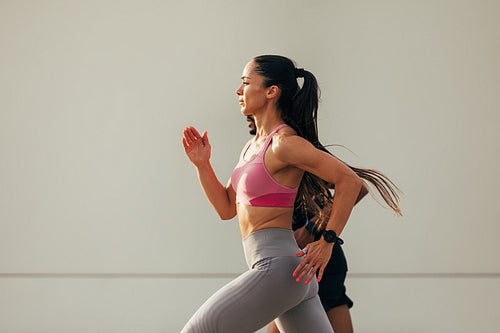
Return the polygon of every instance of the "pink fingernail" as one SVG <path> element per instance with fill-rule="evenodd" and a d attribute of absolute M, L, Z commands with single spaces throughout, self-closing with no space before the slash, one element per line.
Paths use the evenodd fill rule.
<path fill-rule="evenodd" d="M 298 278 L 297 277 L 296 282 L 300 282 L 300 278 Z"/>
<path fill-rule="evenodd" d="M 309 280 L 305 281 L 305 284 L 308 284 L 309 281 L 307 281 Z"/>
<path fill-rule="evenodd" d="M 293 277 L 296 277 L 297 273 L 293 273 Z"/>

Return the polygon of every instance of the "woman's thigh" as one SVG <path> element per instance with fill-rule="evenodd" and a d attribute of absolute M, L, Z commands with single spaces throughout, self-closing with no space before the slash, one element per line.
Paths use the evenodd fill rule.
<path fill-rule="evenodd" d="M 183 329 L 182 333 L 203 332 L 233 333 L 238 332 L 253 332 L 263 327 L 283 312 L 295 306 L 311 294 L 315 294 L 317 290 L 314 286 L 296 282 L 292 276 L 293 270 L 296 266 L 295 260 L 290 260 L 286 257 L 264 258 L 253 269 L 246 272 L 220 289 L 207 300 L 197 311 Z"/>
<path fill-rule="evenodd" d="M 282 314 L 276 319 L 276 323 L 280 331 L 280 332 L 293 333 L 311 332 L 320 333 L 332 333 L 334 332 L 326 314 L 317 295 L 302 302 L 298 305 Z"/>

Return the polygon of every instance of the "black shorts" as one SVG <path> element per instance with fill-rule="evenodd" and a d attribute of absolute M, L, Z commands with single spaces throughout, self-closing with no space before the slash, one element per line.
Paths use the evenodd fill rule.
<path fill-rule="evenodd" d="M 348 271 L 346 258 L 340 244 L 335 243 L 332 252 L 331 258 L 324 271 L 322 279 L 319 283 L 319 289 L 318 294 L 324 309 L 327 313 L 331 309 L 339 306 L 346 305 L 350 308 L 353 306 L 353 301 L 346 295 L 345 280 L 347 272 Z M 306 221 L 303 217 L 302 219 L 294 220 L 292 225 L 293 231 L 305 225 Z M 315 241 L 320 239 L 321 235 L 317 234 L 315 237 Z"/>
<path fill-rule="evenodd" d="M 347 272 L 347 262 L 340 244 L 335 244 L 332 253 L 330 260 L 324 271 L 322 279 L 319 283 L 319 290 L 318 294 L 322 304 L 326 312 L 333 308 L 343 305 L 347 305 L 350 309 L 353 305 L 353 301 L 346 295 L 346 289 L 344 284 Z"/>

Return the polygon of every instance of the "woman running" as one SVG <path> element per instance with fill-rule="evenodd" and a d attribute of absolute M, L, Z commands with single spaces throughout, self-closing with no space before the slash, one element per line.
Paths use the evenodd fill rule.
<path fill-rule="evenodd" d="M 323 277 L 319 283 L 319 288 L 318 295 L 332 327 L 336 333 L 353 333 L 353 327 L 349 309 L 353 306 L 353 302 L 346 294 L 345 280 L 348 268 L 347 261 L 341 246 L 340 242 L 335 242 L 329 262 L 325 268 Z M 316 217 L 312 215 L 307 216 L 301 208 L 294 209 L 292 225 L 294 232 L 294 236 L 299 248 L 305 248 L 307 244 L 320 239 L 322 231 L 318 230 L 315 226 Z M 256 134 L 255 123 L 252 116 L 246 116 L 251 136 Z M 276 325 L 275 320 L 268 325 L 267 333 L 281 333 Z M 359 202 L 368 192 L 367 186 L 363 186 L 359 194 L 355 204 Z M 323 208 L 323 216 L 328 216 L 331 212 L 331 206 L 329 205 Z"/>
<path fill-rule="evenodd" d="M 303 69 L 297 69 L 290 59 L 280 56 L 265 55 L 254 58 L 244 68 L 241 86 L 236 90 L 243 115 L 253 115 L 257 131 L 255 138 L 249 141 L 245 147 L 227 185 L 223 186 L 218 180 L 209 162 L 211 150 L 206 131 L 201 135 L 194 127 L 188 127 L 184 130 L 183 145 L 187 155 L 196 168 L 201 185 L 209 201 L 222 219 L 231 219 L 237 214 L 242 237 L 245 255 L 249 270 L 219 290 L 206 301 L 187 323 L 182 332 L 216 332 L 220 333 L 253 332 L 275 319 L 279 330 L 286 333 L 303 332 L 334 332 L 317 296 L 318 284 L 328 263 L 334 244 L 344 228 L 363 184 L 361 178 L 348 166 L 327 152 L 318 140 L 316 119 L 319 95 L 317 82 L 312 73 Z M 292 217 L 296 198 L 308 209 L 315 212 L 313 194 L 328 190 L 328 185 L 335 186 L 335 195 L 331 201 L 332 212 L 328 219 L 323 219 L 321 211 L 317 210 L 318 224 L 324 230 L 320 239 L 309 244 L 301 252 L 295 241 L 292 229 Z M 298 83 L 297 78 L 304 78 L 302 89 Z"/>

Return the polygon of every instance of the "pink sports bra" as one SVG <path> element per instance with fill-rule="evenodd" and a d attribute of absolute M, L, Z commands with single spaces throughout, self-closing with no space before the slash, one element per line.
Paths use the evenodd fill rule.
<path fill-rule="evenodd" d="M 282 128 L 289 125 L 282 124 L 269 134 L 263 146 L 257 155 L 250 162 L 243 159 L 246 152 L 250 146 L 250 143 L 244 148 L 241 154 L 240 159 L 231 176 L 232 186 L 236 193 L 236 203 L 239 203 L 252 206 L 273 207 L 293 207 L 298 190 L 298 186 L 294 188 L 287 187 L 276 182 L 271 176 L 267 170 L 264 163 L 264 156 L 268 146 L 274 134 Z"/>

